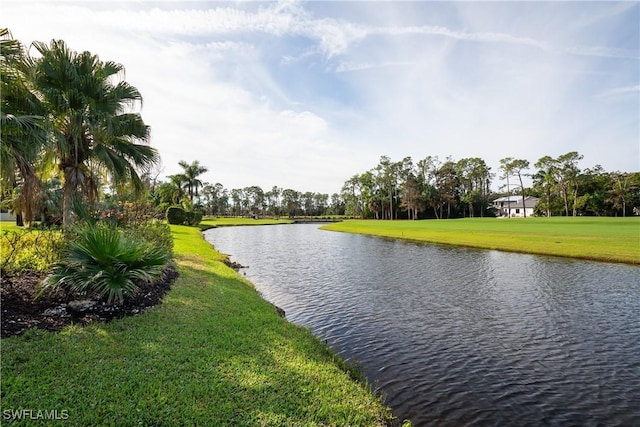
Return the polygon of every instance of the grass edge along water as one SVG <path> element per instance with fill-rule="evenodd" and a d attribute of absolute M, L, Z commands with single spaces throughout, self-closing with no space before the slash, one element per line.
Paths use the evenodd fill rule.
<path fill-rule="evenodd" d="M 640 265 L 640 217 L 615 218 L 611 217 L 562 217 L 542 218 L 536 217 L 503 219 L 491 218 L 474 218 L 439 220 L 350 220 L 323 226 L 325 230 L 337 231 L 416 241 L 524 253 L 565 257 Z"/>
<path fill-rule="evenodd" d="M 50 419 L 54 425 L 76 426 L 91 425 L 260 425 L 307 426 L 384 425 L 392 422 L 392 413 L 364 382 L 355 380 L 353 371 L 307 329 L 289 323 L 239 274 L 223 264 L 224 256 L 213 249 L 203 238 L 198 227 L 171 226 L 177 263 L 180 275 L 162 303 L 139 315 L 109 322 L 70 327 L 57 333 L 34 330 L 2 340 L 2 418 L 23 414 L 13 425 L 31 425 L 34 416 L 64 414 L 64 419 Z"/>

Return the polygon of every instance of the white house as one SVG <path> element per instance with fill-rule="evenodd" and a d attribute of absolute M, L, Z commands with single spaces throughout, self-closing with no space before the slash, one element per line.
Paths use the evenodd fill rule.
<path fill-rule="evenodd" d="M 0 221 L 15 221 L 16 219 L 15 215 L 9 212 L 8 210 L 4 209 L 0 209 Z"/>
<path fill-rule="evenodd" d="M 539 200 L 539 198 L 529 196 L 525 197 L 524 204 L 523 206 L 522 195 L 511 195 L 513 196 L 502 197 L 493 201 L 493 205 L 496 209 L 499 217 L 524 217 L 525 211 L 527 216 L 533 216 L 535 206 Z"/>

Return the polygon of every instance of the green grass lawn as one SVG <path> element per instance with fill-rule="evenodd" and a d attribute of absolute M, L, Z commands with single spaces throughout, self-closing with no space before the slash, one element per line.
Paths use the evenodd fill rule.
<path fill-rule="evenodd" d="M 325 225 L 323 229 L 411 240 L 517 252 L 540 254 L 636 264 L 640 264 L 640 218 L 570 217 L 556 217 L 552 218 L 501 219 L 493 218 L 472 218 L 448 220 L 394 221 L 357 220 Z"/>
<path fill-rule="evenodd" d="M 180 275 L 162 304 L 138 316 L 81 327 L 74 326 L 57 333 L 30 330 L 22 336 L 2 339 L 2 361 L 1 411 L 23 409 L 65 412 L 68 419 L 58 421 L 58 425 L 73 426 L 100 425 L 126 426 L 141 425 L 167 426 L 210 425 L 246 426 L 381 425 L 390 419 L 390 413 L 362 382 L 353 381 L 354 374 L 307 330 L 289 323 L 278 315 L 273 307 L 259 296 L 251 284 L 221 262 L 222 255 L 213 250 L 202 238 L 198 228 L 171 226 Z M 16 425 L 33 425 L 31 420 Z"/>
<path fill-rule="evenodd" d="M 14 221 L 0 221 L 0 231 L 15 231 L 22 230 L 22 227 L 17 226 Z"/>

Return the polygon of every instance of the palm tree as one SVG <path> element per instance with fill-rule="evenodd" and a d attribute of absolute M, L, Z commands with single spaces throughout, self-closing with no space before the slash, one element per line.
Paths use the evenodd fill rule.
<path fill-rule="evenodd" d="M 169 184 L 174 187 L 174 191 L 175 197 L 173 203 L 178 204 L 183 200 L 184 195 L 183 191 L 183 187 L 185 182 L 185 176 L 182 174 L 177 174 L 169 176 L 170 182 Z"/>
<path fill-rule="evenodd" d="M 184 185 L 187 189 L 189 196 L 191 202 L 193 203 L 193 199 L 194 195 L 198 198 L 198 187 L 202 186 L 202 182 L 197 177 L 208 171 L 208 168 L 200 165 L 198 159 L 189 164 L 185 161 L 180 161 L 179 164 L 184 170 L 184 173 L 179 176 L 182 176 L 184 181 Z"/>
<path fill-rule="evenodd" d="M 126 82 L 118 79 L 124 72 L 124 66 L 110 61 L 102 62 L 97 56 L 87 52 L 77 53 L 69 49 L 63 40 L 52 40 L 50 45 L 34 41 L 33 46 L 42 56 L 34 61 L 31 77 L 47 112 L 46 117 L 53 127 L 52 149 L 48 151 L 63 176 L 63 223 L 66 227 L 72 223 L 72 205 L 78 190 L 85 200 L 94 201 L 97 193 L 97 177 L 103 174 L 111 178 L 116 186 L 128 181 L 137 190 L 142 190 L 143 184 L 138 173 L 155 164 L 160 159 L 157 151 L 146 144 L 149 136 L 149 128 L 143 121 L 139 113 L 131 112 L 143 100 L 138 90 Z"/>
<path fill-rule="evenodd" d="M 556 177 L 558 172 L 557 170 L 558 166 L 557 161 L 550 156 L 546 155 L 539 159 L 534 166 L 540 170 L 534 175 L 534 182 L 542 187 L 544 191 L 544 197 L 546 201 L 545 205 L 546 207 L 546 216 L 551 218 L 551 202 L 552 188 L 557 185 Z"/>
<path fill-rule="evenodd" d="M 40 182 L 36 174 L 35 165 L 42 148 L 46 141 L 47 132 L 43 117 L 42 106 L 35 94 L 31 89 L 28 77 L 29 62 L 20 42 L 13 39 L 8 29 L 4 28 L 0 30 L 0 90 L 2 94 L 0 112 L 0 125 L 2 129 L 0 136 L 0 160 L 2 185 L 4 189 L 18 187 L 14 208 L 18 218 L 23 218 L 25 226 L 29 226 L 32 220 Z"/>

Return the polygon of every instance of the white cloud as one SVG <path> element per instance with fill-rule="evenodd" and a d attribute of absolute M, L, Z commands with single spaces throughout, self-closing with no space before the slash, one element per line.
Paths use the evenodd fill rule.
<path fill-rule="evenodd" d="M 386 4 L 375 20 L 364 11 L 377 7 L 375 3 L 325 3 L 274 2 L 217 3 L 211 9 L 201 2 L 171 3 L 43 3 L 11 1 L 3 3 L 3 16 L 14 36 L 26 42 L 62 38 L 75 50 L 87 50 L 125 65 L 128 79 L 144 96 L 143 118 L 152 126 L 152 142 L 160 151 L 168 174 L 178 172 L 177 160 L 199 160 L 211 169 L 204 179 L 232 188 L 252 185 L 287 186 L 306 191 L 338 192 L 344 180 L 375 165 L 381 154 L 397 159 L 410 155 L 416 160 L 429 155 L 483 158 L 496 168 L 499 158 L 510 156 L 535 160 L 546 154 L 555 155 L 574 150 L 582 152 L 589 163 L 601 163 L 608 169 L 638 169 L 638 60 L 638 44 L 632 28 L 624 43 L 606 35 L 619 30 L 619 19 L 634 13 L 628 4 L 611 11 L 605 5 L 548 3 L 535 8 L 513 2 L 477 5 L 469 3 L 436 3 Z M 340 14 L 343 5 L 364 13 Z M 601 148 L 615 139 L 617 150 Z"/>

